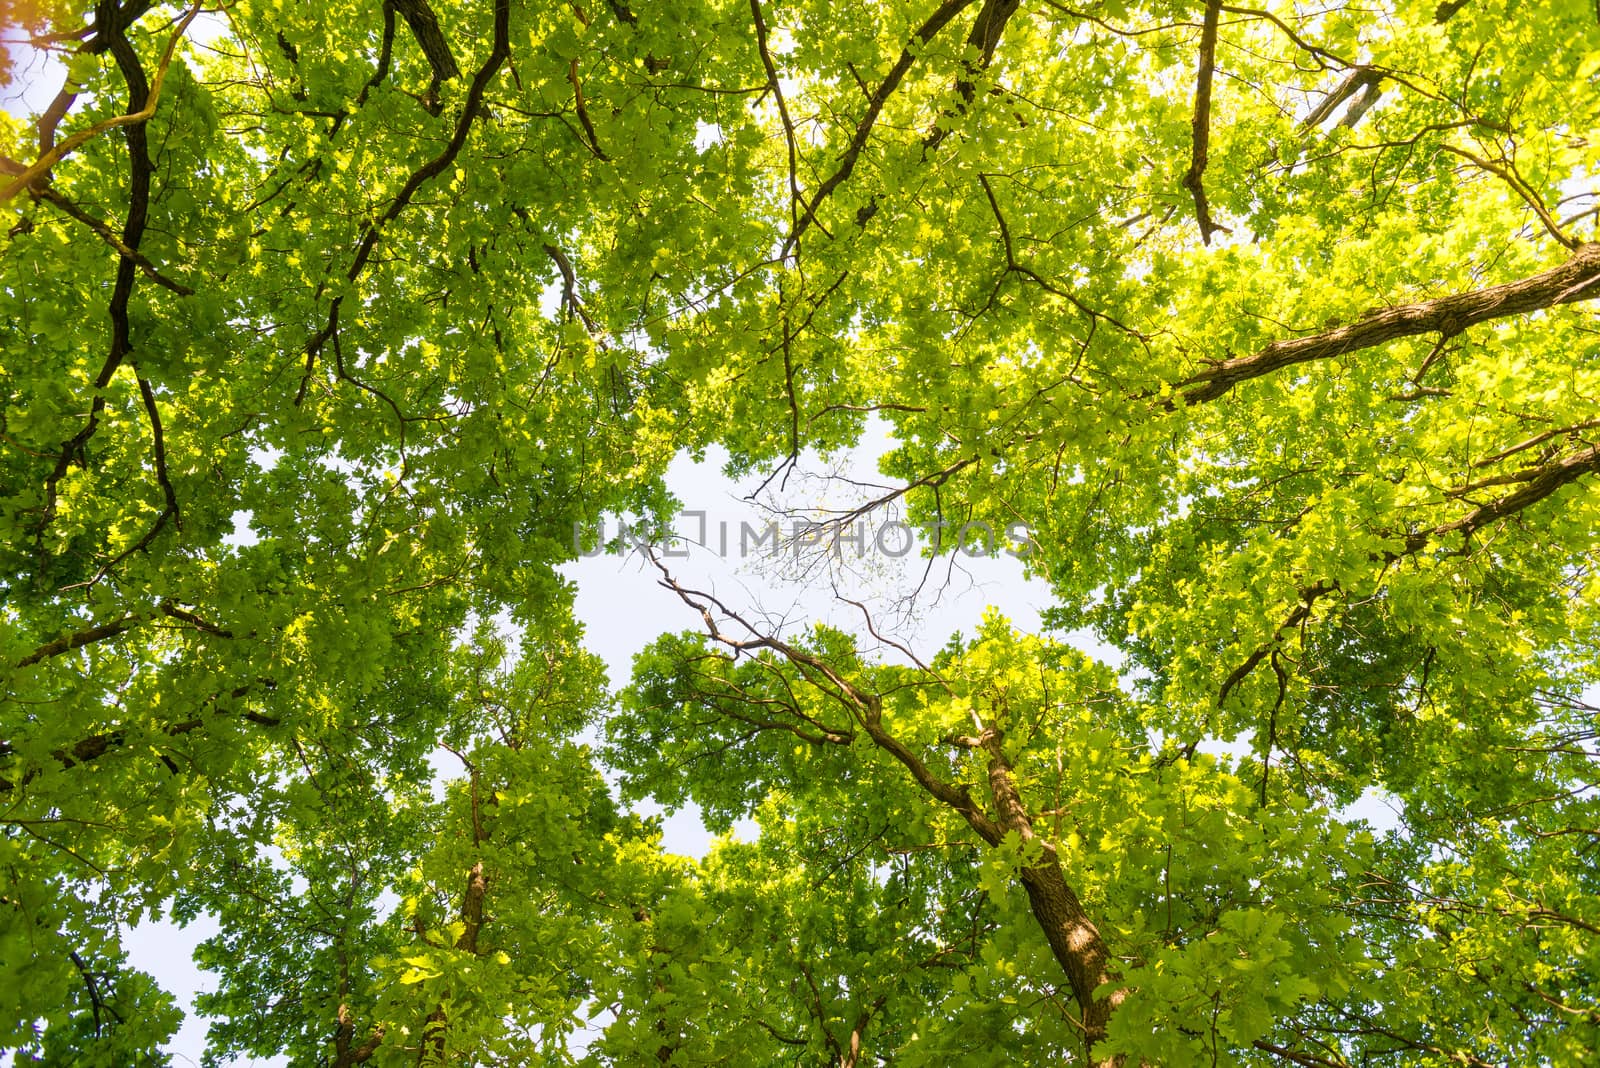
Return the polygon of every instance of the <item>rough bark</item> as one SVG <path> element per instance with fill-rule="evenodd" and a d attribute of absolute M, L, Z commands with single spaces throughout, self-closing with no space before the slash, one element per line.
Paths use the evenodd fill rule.
<path fill-rule="evenodd" d="M 405 20 L 431 68 L 436 83 L 460 77 L 460 70 L 434 12 L 425 0 L 391 0 L 392 6 Z"/>
<path fill-rule="evenodd" d="M 1517 281 L 1469 292 L 1374 311 L 1355 322 L 1309 336 L 1273 342 L 1255 353 L 1218 362 L 1178 383 L 1179 398 L 1172 406 L 1193 405 L 1217 399 L 1239 384 L 1300 363 L 1332 358 L 1395 340 L 1433 333 L 1449 337 L 1479 323 L 1600 296 L 1600 244 L 1583 244 L 1561 265 Z"/>
<path fill-rule="evenodd" d="M 1199 52 L 1192 131 L 1192 154 L 1190 167 L 1181 183 L 1192 193 L 1203 243 L 1209 245 L 1212 234 L 1220 229 L 1213 221 L 1202 178 L 1208 162 L 1211 101 L 1217 39 L 1221 8 L 1221 0 L 1207 0 Z"/>
<path fill-rule="evenodd" d="M 1003 748 L 1004 736 L 998 728 L 990 725 L 976 741 L 988 758 L 987 772 L 996 821 L 1004 833 L 1015 832 L 1025 845 L 1042 849 L 1042 862 L 1021 868 L 1020 878 L 1029 898 L 1030 908 L 1068 980 L 1080 1010 L 1088 1062 L 1106 1068 L 1115 1068 L 1120 1059 L 1096 1056 L 1095 1047 L 1105 1038 L 1111 1015 L 1126 995 L 1120 988 L 1101 996 L 1096 992 L 1118 978 L 1113 968 L 1109 948 L 1064 874 L 1054 846 L 1038 837 Z"/>

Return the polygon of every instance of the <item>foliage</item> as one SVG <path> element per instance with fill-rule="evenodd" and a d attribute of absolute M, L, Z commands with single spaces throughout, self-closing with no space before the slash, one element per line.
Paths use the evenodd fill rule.
<path fill-rule="evenodd" d="M 297 1064 L 1579 1065 L 1600 1045 L 1600 873 L 1595 869 L 1600 389 L 1596 334 L 1600 33 L 1592 7 L 1567 0 L 1407 0 L 1389 6 L 944 0 L 540 4 L 238 0 L 217 10 L 110 0 L 8 7 L 17 34 L 60 59 L 66 86 L 40 116 L 1 119 L 0 398 L 0 1044 L 21 1064 L 154 1064 L 181 1016 L 170 995 L 127 963 L 119 932 L 151 915 L 212 916 L 209 1062 L 281 1053 Z M 855 443 L 870 416 L 892 427 L 891 490 L 848 519 L 899 506 L 917 521 L 1026 523 L 1056 630 L 1090 629 L 1126 659 L 1112 666 L 994 616 L 924 664 L 831 630 L 769 633 L 732 605 L 677 585 L 686 607 L 614 695 L 575 622 L 560 566 L 603 514 L 671 518 L 662 472 L 674 455 L 725 446 L 733 473 L 781 472 Z M 695 861 L 663 852 L 658 825 L 626 807 L 645 798 L 762 828 Z M 1381 835 L 1358 814 L 1379 797 L 1401 817 Z"/>

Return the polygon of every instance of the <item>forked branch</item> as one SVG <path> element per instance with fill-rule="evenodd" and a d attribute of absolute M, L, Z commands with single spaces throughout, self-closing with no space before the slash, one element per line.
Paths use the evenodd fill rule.
<path fill-rule="evenodd" d="M 144 103 L 133 111 L 106 119 L 72 135 L 42 152 L 39 158 L 10 183 L 0 190 L 0 203 L 4 203 L 45 176 L 54 165 L 71 152 L 103 132 L 120 127 L 140 124 L 149 120 L 157 109 L 165 79 L 178 43 L 202 8 L 202 0 L 196 0 L 179 22 L 164 49 Z"/>

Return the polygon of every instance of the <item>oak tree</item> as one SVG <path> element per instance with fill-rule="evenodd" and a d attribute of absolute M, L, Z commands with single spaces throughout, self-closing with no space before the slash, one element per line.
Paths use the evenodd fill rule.
<path fill-rule="evenodd" d="M 9 34 L 62 88 L 38 115 L 0 117 L 0 962 L 0 1043 L 20 1064 L 158 1064 L 182 1009 L 127 957 L 120 934 L 147 916 L 212 917 L 209 1062 L 280 1053 L 296 1064 L 1580 1065 L 1600 1044 L 1600 803 L 1597 774 L 1600 199 L 1600 11 L 1575 0 L 1398 0 L 1390 5 L 1029 0 L 685 0 L 676 4 L 237 0 L 220 6 L 43 0 L 8 7 Z M 656 564 L 683 607 L 615 695 L 575 621 L 562 565 L 605 514 L 670 521 L 667 463 L 721 445 L 735 474 L 782 475 L 888 425 L 890 491 L 864 494 L 839 527 L 899 509 L 915 522 L 1028 527 L 1027 568 L 1051 588 L 1050 634 L 1019 633 L 999 611 L 934 655 L 825 627 L 785 631 Z M 663 851 L 659 825 L 628 806 L 697 802 L 716 830 L 753 816 L 762 833 L 692 860 Z M 1061 637 L 1087 628 L 1122 659 L 1100 664 Z M 1361 815 L 1379 797 L 1399 814 L 1386 831 Z"/>

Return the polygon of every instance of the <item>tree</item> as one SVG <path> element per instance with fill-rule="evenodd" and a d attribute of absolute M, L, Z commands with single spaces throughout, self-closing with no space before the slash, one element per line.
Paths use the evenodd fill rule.
<path fill-rule="evenodd" d="M 0 1039 L 20 1063 L 153 1063 L 179 1012 L 151 978 L 127 966 L 118 931 L 148 914 L 214 915 L 211 1059 L 284 1052 L 295 1064 L 1580 1064 L 1600 1043 L 1596 654 L 1600 633 L 1596 188 L 1600 30 L 1589 6 L 1552 0 L 1333 6 L 946 0 L 547 4 L 240 0 L 215 10 L 102 0 L 91 13 L 51 0 L 11 12 L 22 36 L 66 65 L 62 93 L 29 123 L 5 118 L 0 618 L 0 934 L 9 1010 Z M 782 473 L 854 442 L 870 417 L 893 427 L 892 490 L 837 518 L 843 528 L 895 505 L 917 522 L 1027 524 L 1029 568 L 1053 589 L 1052 628 L 1090 628 L 1126 658 L 1119 669 L 994 617 L 935 656 L 882 658 L 838 630 L 780 634 L 662 569 L 686 608 L 616 696 L 582 642 L 558 566 L 603 514 L 673 515 L 661 475 L 674 454 L 725 445 L 738 472 Z M 716 827 L 754 814 L 762 835 L 686 861 L 621 801 L 698 802 Z M 1348 806 L 1381 795 L 1402 823 L 1377 835 Z M 461 770 L 437 797 L 428 759 L 442 753 Z"/>

